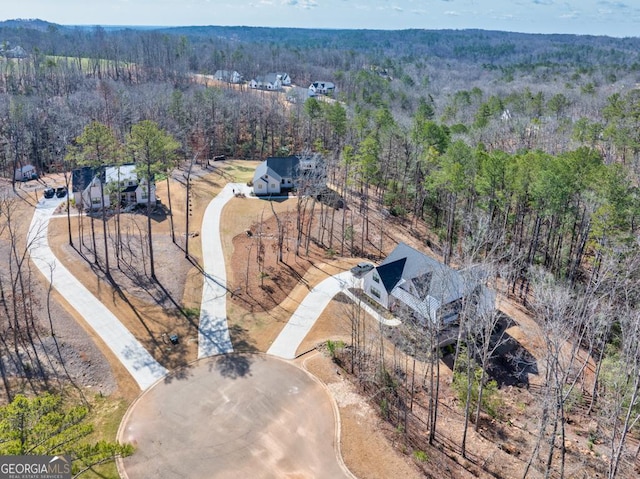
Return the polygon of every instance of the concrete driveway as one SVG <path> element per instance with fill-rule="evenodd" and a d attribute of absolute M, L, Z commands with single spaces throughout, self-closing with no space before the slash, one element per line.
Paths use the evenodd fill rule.
<path fill-rule="evenodd" d="M 244 184 L 228 183 L 212 200 L 207 207 L 203 219 L 201 229 L 201 237 L 204 279 L 199 322 L 198 359 L 215 355 L 233 352 L 233 347 L 229 334 L 226 315 L 227 311 L 226 302 L 227 289 L 226 278 L 226 270 L 220 234 L 220 219 L 224 205 L 232 198 L 236 192 L 242 192 L 249 198 L 251 189 Z"/>
<path fill-rule="evenodd" d="M 156 361 L 153 357 L 108 308 L 89 292 L 62 263 L 57 260 L 49 246 L 47 237 L 49 220 L 55 210 L 63 200 L 58 198 L 46 199 L 42 198 L 36 207 L 28 233 L 28 246 L 31 259 L 42 274 L 65 299 L 84 319 L 90 327 L 94 330 L 130 373 L 141 389 L 145 389 L 165 375 L 167 370 Z"/>
<path fill-rule="evenodd" d="M 357 286 L 361 287 L 359 280 L 354 278 L 351 272 L 346 271 L 327 278 L 314 287 L 305 297 L 282 330 L 273 342 L 266 353 L 286 359 L 295 359 L 298 348 L 321 314 L 337 293 L 342 292 L 379 322 L 388 326 L 398 326 L 401 322 L 397 319 L 387 319 L 364 302 L 358 299 L 348 288 Z"/>
<path fill-rule="evenodd" d="M 189 369 L 171 374 L 143 393 L 129 410 L 120 427 L 117 440 L 134 444 L 137 453 L 118 462 L 122 478 L 137 479 L 155 478 L 159 479 L 260 478 L 354 478 L 344 465 L 337 449 L 337 415 L 328 391 L 307 373 L 291 363 L 272 357 L 256 354 L 229 354 L 199 360 Z"/>

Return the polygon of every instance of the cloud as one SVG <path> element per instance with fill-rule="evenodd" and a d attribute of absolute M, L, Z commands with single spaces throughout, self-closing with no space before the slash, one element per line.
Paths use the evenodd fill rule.
<path fill-rule="evenodd" d="M 564 19 L 575 19 L 579 17 L 580 16 L 580 12 L 578 11 L 572 11 L 567 13 L 559 15 L 559 18 Z"/>
<path fill-rule="evenodd" d="M 453 11 L 449 10 L 451 11 L 446 11 L 445 10 L 444 15 L 451 16 L 460 16 L 460 13 L 457 11 Z"/>
<path fill-rule="evenodd" d="M 314 8 L 318 6 L 317 2 L 314 0 L 283 0 L 282 4 L 286 5 L 305 9 L 309 9 Z"/>
<path fill-rule="evenodd" d="M 625 10 L 631 8 L 626 3 L 618 1 L 613 1 L 604 0 L 597 2 L 598 4 L 609 8 L 621 10 Z"/>

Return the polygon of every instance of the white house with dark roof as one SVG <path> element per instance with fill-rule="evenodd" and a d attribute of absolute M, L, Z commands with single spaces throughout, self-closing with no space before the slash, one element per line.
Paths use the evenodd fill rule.
<path fill-rule="evenodd" d="M 35 166 L 31 165 L 32 164 L 28 164 L 15 169 L 14 175 L 15 181 L 27 181 L 39 178 L 36 170 Z"/>
<path fill-rule="evenodd" d="M 249 87 L 254 89 L 273 90 L 281 90 L 283 84 L 281 80 L 276 73 L 270 73 L 263 76 L 258 76 L 253 79 L 249 82 Z"/>
<path fill-rule="evenodd" d="M 311 98 L 317 95 L 329 95 L 335 92 L 335 84 L 331 82 L 325 81 L 316 81 L 311 84 L 308 89 L 308 94 Z"/>
<path fill-rule="evenodd" d="M 150 191 L 149 190 L 146 179 L 138 177 L 135 164 L 124 164 L 126 165 L 114 166 L 105 168 L 105 187 L 113 194 L 119 194 L 121 198 L 121 202 L 126 205 L 135 204 L 146 204 L 150 202 L 152 205 L 156 205 L 156 189 L 155 184 L 152 180 Z"/>
<path fill-rule="evenodd" d="M 288 73 L 284 72 L 276 72 L 275 74 L 278 80 L 280 80 L 281 84 L 284 86 L 289 86 L 293 83 Z"/>
<path fill-rule="evenodd" d="M 253 190 L 255 195 L 260 196 L 288 193 L 289 191 L 298 186 L 301 181 L 307 186 L 315 186 L 320 183 L 325 184 L 326 180 L 321 170 L 322 162 L 318 153 L 308 157 L 291 156 L 283 157 L 270 157 L 266 160 L 258 165 L 253 177 Z"/>
<path fill-rule="evenodd" d="M 269 157 L 256 168 L 253 179 L 253 187 L 255 195 L 260 196 L 266 195 L 279 194 L 291 190 L 294 186 L 295 178 L 297 177 L 300 160 L 298 156 L 289 156 L 287 157 Z"/>
<path fill-rule="evenodd" d="M 71 179 L 71 186 L 72 190 L 71 194 L 77 207 L 81 209 L 101 209 L 103 204 L 107 208 L 110 204 L 110 198 L 108 193 L 103 190 L 103 171 L 100 169 L 95 169 L 89 166 L 73 169 Z"/>
<path fill-rule="evenodd" d="M 456 323 L 465 300 L 472 300 L 476 314 L 493 311 L 495 304 L 495 293 L 483 285 L 476 271 L 457 271 L 447 266 L 404 243 L 400 243 L 379 266 L 374 268 L 363 276 L 363 289 L 366 294 L 391 312 L 408 311 L 420 324 L 425 324 L 429 321 L 443 325 Z"/>
<path fill-rule="evenodd" d="M 156 202 L 156 193 L 155 183 L 151 182 L 150 193 L 145 179 L 138 179 L 134 164 L 114 166 L 95 169 L 87 166 L 72 170 L 72 194 L 76 205 L 84 209 L 99 209 L 103 207 L 110 207 L 113 199 L 116 203 L 119 194 L 121 203 L 126 205 L 137 204 L 146 204 L 150 201 L 153 206 Z"/>

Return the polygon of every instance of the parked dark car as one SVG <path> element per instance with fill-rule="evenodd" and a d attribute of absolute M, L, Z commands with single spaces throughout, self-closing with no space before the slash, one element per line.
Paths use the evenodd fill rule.
<path fill-rule="evenodd" d="M 360 277 L 362 276 L 373 269 L 374 265 L 370 263 L 362 262 L 360 263 L 359 263 L 350 270 L 352 274 L 356 277 Z"/>
<path fill-rule="evenodd" d="M 44 198 L 45 198 L 49 199 L 54 197 L 56 193 L 56 191 L 52 188 L 49 187 L 44 190 Z"/>
<path fill-rule="evenodd" d="M 57 198 L 62 198 L 66 197 L 67 193 L 67 188 L 65 187 L 59 187 L 56 189 L 56 193 L 55 193 Z"/>

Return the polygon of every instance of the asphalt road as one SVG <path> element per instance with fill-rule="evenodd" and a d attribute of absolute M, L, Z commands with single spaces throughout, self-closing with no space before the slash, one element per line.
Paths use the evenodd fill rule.
<path fill-rule="evenodd" d="M 264 355 L 229 354 L 200 360 L 187 369 L 172 374 L 143 393 L 129 410 L 122 423 L 118 436 L 119 441 L 136 445 L 136 453 L 118 463 L 122 477 L 132 479 L 170 479 L 249 478 L 253 479 L 310 478 L 353 478 L 342 462 L 337 446 L 337 415 L 328 391 L 305 371 L 285 361 Z"/>

